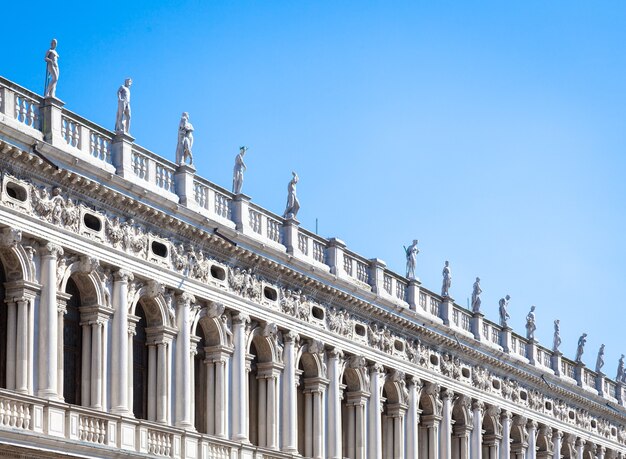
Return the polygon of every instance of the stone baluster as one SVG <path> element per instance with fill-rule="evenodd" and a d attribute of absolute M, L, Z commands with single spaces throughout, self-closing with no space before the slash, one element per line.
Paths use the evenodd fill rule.
<path fill-rule="evenodd" d="M 370 395 L 368 407 L 368 459 L 382 459 L 382 435 L 381 414 L 382 402 L 381 398 L 384 381 L 384 370 L 382 366 L 378 364 L 374 364 L 369 368 L 370 376 Z"/>
<path fill-rule="evenodd" d="M 341 360 L 343 356 L 342 352 L 336 349 L 328 350 L 328 376 L 329 380 L 328 399 L 328 455 L 330 459 L 340 459 L 343 457 L 342 446 L 342 430 L 341 407 L 341 399 L 342 397 L 340 385 L 341 379 Z"/>
<path fill-rule="evenodd" d="M 419 378 L 415 377 L 410 377 L 408 381 L 408 390 L 409 394 L 408 399 L 408 409 L 406 421 L 406 454 L 407 458 L 417 458 L 419 449 L 419 426 L 421 410 L 419 410 L 419 403 L 423 386 L 423 384 Z"/>
<path fill-rule="evenodd" d="M 248 442 L 248 407 L 247 373 L 246 356 L 247 352 L 246 347 L 246 328 L 249 321 L 249 317 L 241 312 L 233 316 L 233 336 L 234 344 L 233 365 L 232 386 L 233 390 L 232 401 L 232 439 L 237 441 Z"/>
<path fill-rule="evenodd" d="M 128 354 L 128 282 L 133 280 L 133 274 L 124 270 L 120 270 L 114 273 L 112 300 L 114 312 L 111 347 L 112 351 L 111 382 L 111 399 L 112 407 L 111 411 L 115 414 L 126 415 L 130 414 L 131 408 L 129 405 L 128 390 L 129 378 L 128 367 L 129 363 Z"/>
<path fill-rule="evenodd" d="M 177 296 L 177 311 L 176 315 L 178 331 L 176 345 L 176 426 L 186 428 L 192 428 L 191 399 L 193 393 L 191 385 L 191 325 L 190 321 L 191 305 L 195 302 L 195 298 L 187 292 Z"/>
<path fill-rule="evenodd" d="M 58 336 L 57 275 L 57 257 L 63 255 L 63 248 L 52 243 L 48 243 L 42 248 L 41 263 L 41 282 L 42 287 L 40 303 L 39 344 L 39 388 L 38 395 L 43 398 L 50 399 L 58 399 L 58 394 L 57 390 L 58 386 L 57 376 L 58 364 Z"/>
<path fill-rule="evenodd" d="M 472 403 L 473 421 L 472 437 L 471 440 L 470 455 L 471 459 L 482 459 L 482 437 L 483 429 L 482 431 L 483 415 L 485 409 L 484 402 L 477 400 Z"/>
<path fill-rule="evenodd" d="M 297 391 L 296 368 L 296 345 L 300 337 L 294 332 L 283 333 L 284 346 L 283 355 L 285 366 L 283 372 L 283 412 L 282 416 L 283 420 L 282 427 L 283 427 L 282 436 L 283 441 L 282 448 L 283 452 L 297 453 L 297 447 L 298 418 L 297 413 Z"/>

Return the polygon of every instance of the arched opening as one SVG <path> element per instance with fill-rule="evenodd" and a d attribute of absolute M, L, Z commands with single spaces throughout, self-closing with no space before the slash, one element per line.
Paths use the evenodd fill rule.
<path fill-rule="evenodd" d="M 323 447 L 324 443 L 324 397 L 327 381 L 323 376 L 323 354 L 311 353 L 311 343 L 309 343 L 299 359 L 297 375 L 299 382 L 297 389 L 297 411 L 299 415 L 297 419 L 298 451 L 304 458 L 324 457 Z"/>
<path fill-rule="evenodd" d="M 576 458 L 576 443 L 577 437 L 572 434 L 565 434 L 562 439 L 561 454 L 561 459 L 572 459 Z"/>
<path fill-rule="evenodd" d="M 364 459 L 366 449 L 365 438 L 366 414 L 367 402 L 370 394 L 363 389 L 366 385 L 364 379 L 367 371 L 363 365 L 358 366 L 354 356 L 350 366 L 345 369 L 343 375 L 342 382 L 344 389 L 344 396 L 341 403 L 342 425 L 342 438 L 343 453 L 344 457 L 351 459 Z"/>
<path fill-rule="evenodd" d="M 552 440 L 553 434 L 552 430 L 549 426 L 541 425 L 538 430 L 537 437 L 537 459 L 544 459 L 551 458 L 553 454 L 553 449 L 554 445 Z"/>
<path fill-rule="evenodd" d="M 135 314 L 139 319 L 135 326 L 135 333 L 133 337 L 133 412 L 135 417 L 139 419 L 148 419 L 148 396 L 147 392 L 148 384 L 148 373 L 149 369 L 147 341 L 147 335 L 146 331 L 147 325 L 147 319 L 143 305 L 140 303 L 136 307 Z"/>
<path fill-rule="evenodd" d="M 209 432 L 208 427 L 207 420 L 211 413 L 208 412 L 206 401 L 207 401 L 207 392 L 212 389 L 208 386 L 207 373 L 205 369 L 206 352 L 205 354 L 206 341 L 203 327 L 197 327 L 195 336 L 196 340 L 196 351 L 194 357 L 194 405 L 194 425 L 197 431 L 203 433 L 208 433 L 212 434 L 215 432 Z"/>
<path fill-rule="evenodd" d="M 512 421 L 510 437 L 511 443 L 510 455 L 511 459 L 524 458 L 529 444 L 529 435 L 527 427 L 527 419 L 524 417 L 519 415 L 515 415 Z"/>
<path fill-rule="evenodd" d="M 382 445 L 383 457 L 394 459 L 404 458 L 405 428 L 405 414 L 407 409 L 405 389 L 404 375 L 398 372 L 394 372 L 387 380 L 383 387 L 383 410 L 381 414 L 382 438 Z"/>
<path fill-rule="evenodd" d="M 63 318 L 63 396 L 66 403 L 78 405 L 81 404 L 82 349 L 83 336 L 81 324 L 81 317 L 80 313 L 81 301 L 80 293 L 78 287 L 72 278 L 67 280 L 66 293 L 70 296 L 66 303 L 66 312 Z"/>
<path fill-rule="evenodd" d="M 421 394 L 420 403 L 420 408 L 422 412 L 418 432 L 419 444 L 418 459 L 437 459 L 439 456 L 439 413 L 441 413 L 440 388 L 438 384 L 427 383 Z"/>
<path fill-rule="evenodd" d="M 502 439 L 502 425 L 500 419 L 500 415 L 501 411 L 500 408 L 493 406 L 488 406 L 485 411 L 483 418 L 483 443 L 482 447 L 483 451 L 483 457 L 499 457 L 499 446 Z"/>
<path fill-rule="evenodd" d="M 4 266 L 0 262 L 0 387 L 4 388 L 8 388 L 6 368 L 7 358 L 7 346 L 8 334 L 7 325 L 8 321 L 7 316 L 7 305 L 5 302 L 5 285 L 6 280 Z"/>
<path fill-rule="evenodd" d="M 452 459 L 459 459 L 469 457 L 470 451 L 470 443 L 471 433 L 473 429 L 471 413 L 471 398 L 465 395 L 460 395 L 454 403 L 452 411 L 453 431 L 451 445 Z"/>

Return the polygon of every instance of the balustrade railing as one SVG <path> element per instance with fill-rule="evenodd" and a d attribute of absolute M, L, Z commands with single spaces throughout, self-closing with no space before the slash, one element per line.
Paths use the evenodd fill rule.
<path fill-rule="evenodd" d="M 40 115 L 39 102 L 32 98 L 22 94 L 15 93 L 15 109 L 14 118 L 18 121 L 34 129 L 40 130 Z"/>
<path fill-rule="evenodd" d="M 12 400 L 4 397 L 0 397 L 0 426 L 27 430 L 31 430 L 31 423 L 32 409 L 31 404 L 16 400 Z"/>
<path fill-rule="evenodd" d="M 95 158 L 110 164 L 112 163 L 111 152 L 111 139 L 107 136 L 100 133 L 94 131 L 90 131 L 89 137 L 90 141 L 89 154 Z"/>
<path fill-rule="evenodd" d="M 79 417 L 79 436 L 80 440 L 91 443 L 102 444 L 107 444 L 107 439 L 108 421 L 91 416 L 81 415 Z"/>
<path fill-rule="evenodd" d="M 194 197 L 197 204 L 200 207 L 209 210 L 209 188 L 205 185 L 196 181 L 194 183 Z"/>
<path fill-rule="evenodd" d="M 148 158 L 144 155 L 134 150 L 131 155 L 131 159 L 132 167 L 134 174 L 139 178 L 147 181 L 149 180 L 148 173 Z"/>
<path fill-rule="evenodd" d="M 148 453 L 160 457 L 170 457 L 172 454 L 172 435 L 169 433 L 148 429 Z"/>
<path fill-rule="evenodd" d="M 174 169 L 162 164 L 156 163 L 156 184 L 158 187 L 170 192 L 174 192 Z"/>
<path fill-rule="evenodd" d="M 78 123 L 63 115 L 62 120 L 62 136 L 69 146 L 80 149 L 81 147 L 81 136 L 80 127 Z"/>
<path fill-rule="evenodd" d="M 230 218 L 230 211 L 229 213 L 230 205 L 230 198 L 227 196 L 215 190 L 214 210 L 215 214 L 226 219 Z"/>

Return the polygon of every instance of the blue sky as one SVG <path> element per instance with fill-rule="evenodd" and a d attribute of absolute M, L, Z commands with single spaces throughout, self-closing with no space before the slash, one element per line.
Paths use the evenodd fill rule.
<path fill-rule="evenodd" d="M 291 170 L 298 171 L 301 225 L 313 230 L 318 218 L 320 235 L 344 239 L 350 248 L 369 258 L 381 258 L 397 272 L 404 272 L 403 244 L 420 239 L 417 273 L 426 287 L 439 291 L 443 261 L 450 260 L 453 273 L 452 296 L 464 306 L 476 275 L 482 278 L 484 308 L 489 318 L 497 320 L 497 300 L 508 293 L 513 327 L 522 334 L 529 306 L 537 305 L 538 337 L 542 345 L 551 345 L 553 319 L 560 317 L 564 353 L 572 359 L 580 333 L 589 333 L 584 360 L 593 369 L 599 344 L 606 343 L 606 372 L 613 378 L 620 353 L 626 352 L 622 298 L 626 276 L 625 258 L 626 134 L 626 3 L 569 1 L 481 2 L 442 1 L 432 2 L 237 2 L 64 2 L 59 6 L 37 1 L 2 5 L 9 33 L 5 38 L 0 74 L 28 88 L 42 93 L 45 66 L 42 58 L 52 37 L 58 38 L 61 72 L 57 94 L 70 110 L 112 129 L 116 110 L 115 91 L 128 75 L 134 79 L 132 134 L 138 143 L 173 161 L 180 113 L 187 110 L 196 129 L 194 150 L 199 174 L 230 189 L 233 160 L 240 145 L 250 146 L 243 191 L 264 207 L 282 214 Z M 27 23 L 34 10 L 42 20 Z"/>

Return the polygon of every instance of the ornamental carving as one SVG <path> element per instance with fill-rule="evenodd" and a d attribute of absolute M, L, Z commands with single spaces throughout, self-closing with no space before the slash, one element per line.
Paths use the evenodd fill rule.
<path fill-rule="evenodd" d="M 78 227 L 80 212 L 78 206 L 69 198 L 63 196 L 60 188 L 55 186 L 50 193 L 46 187 L 42 187 L 32 191 L 32 205 L 33 209 L 38 216 L 44 220 L 57 226 L 76 232 L 78 232 Z"/>
<path fill-rule="evenodd" d="M 327 318 L 328 316 L 328 326 L 329 330 L 343 336 L 347 336 L 351 334 L 353 326 L 352 320 L 350 314 L 344 309 L 339 309 L 333 306 L 328 310 Z"/>
<path fill-rule="evenodd" d="M 243 298 L 247 298 L 253 301 L 260 302 L 262 294 L 262 284 L 260 278 L 249 270 L 229 267 L 228 283 L 231 290 Z"/>

